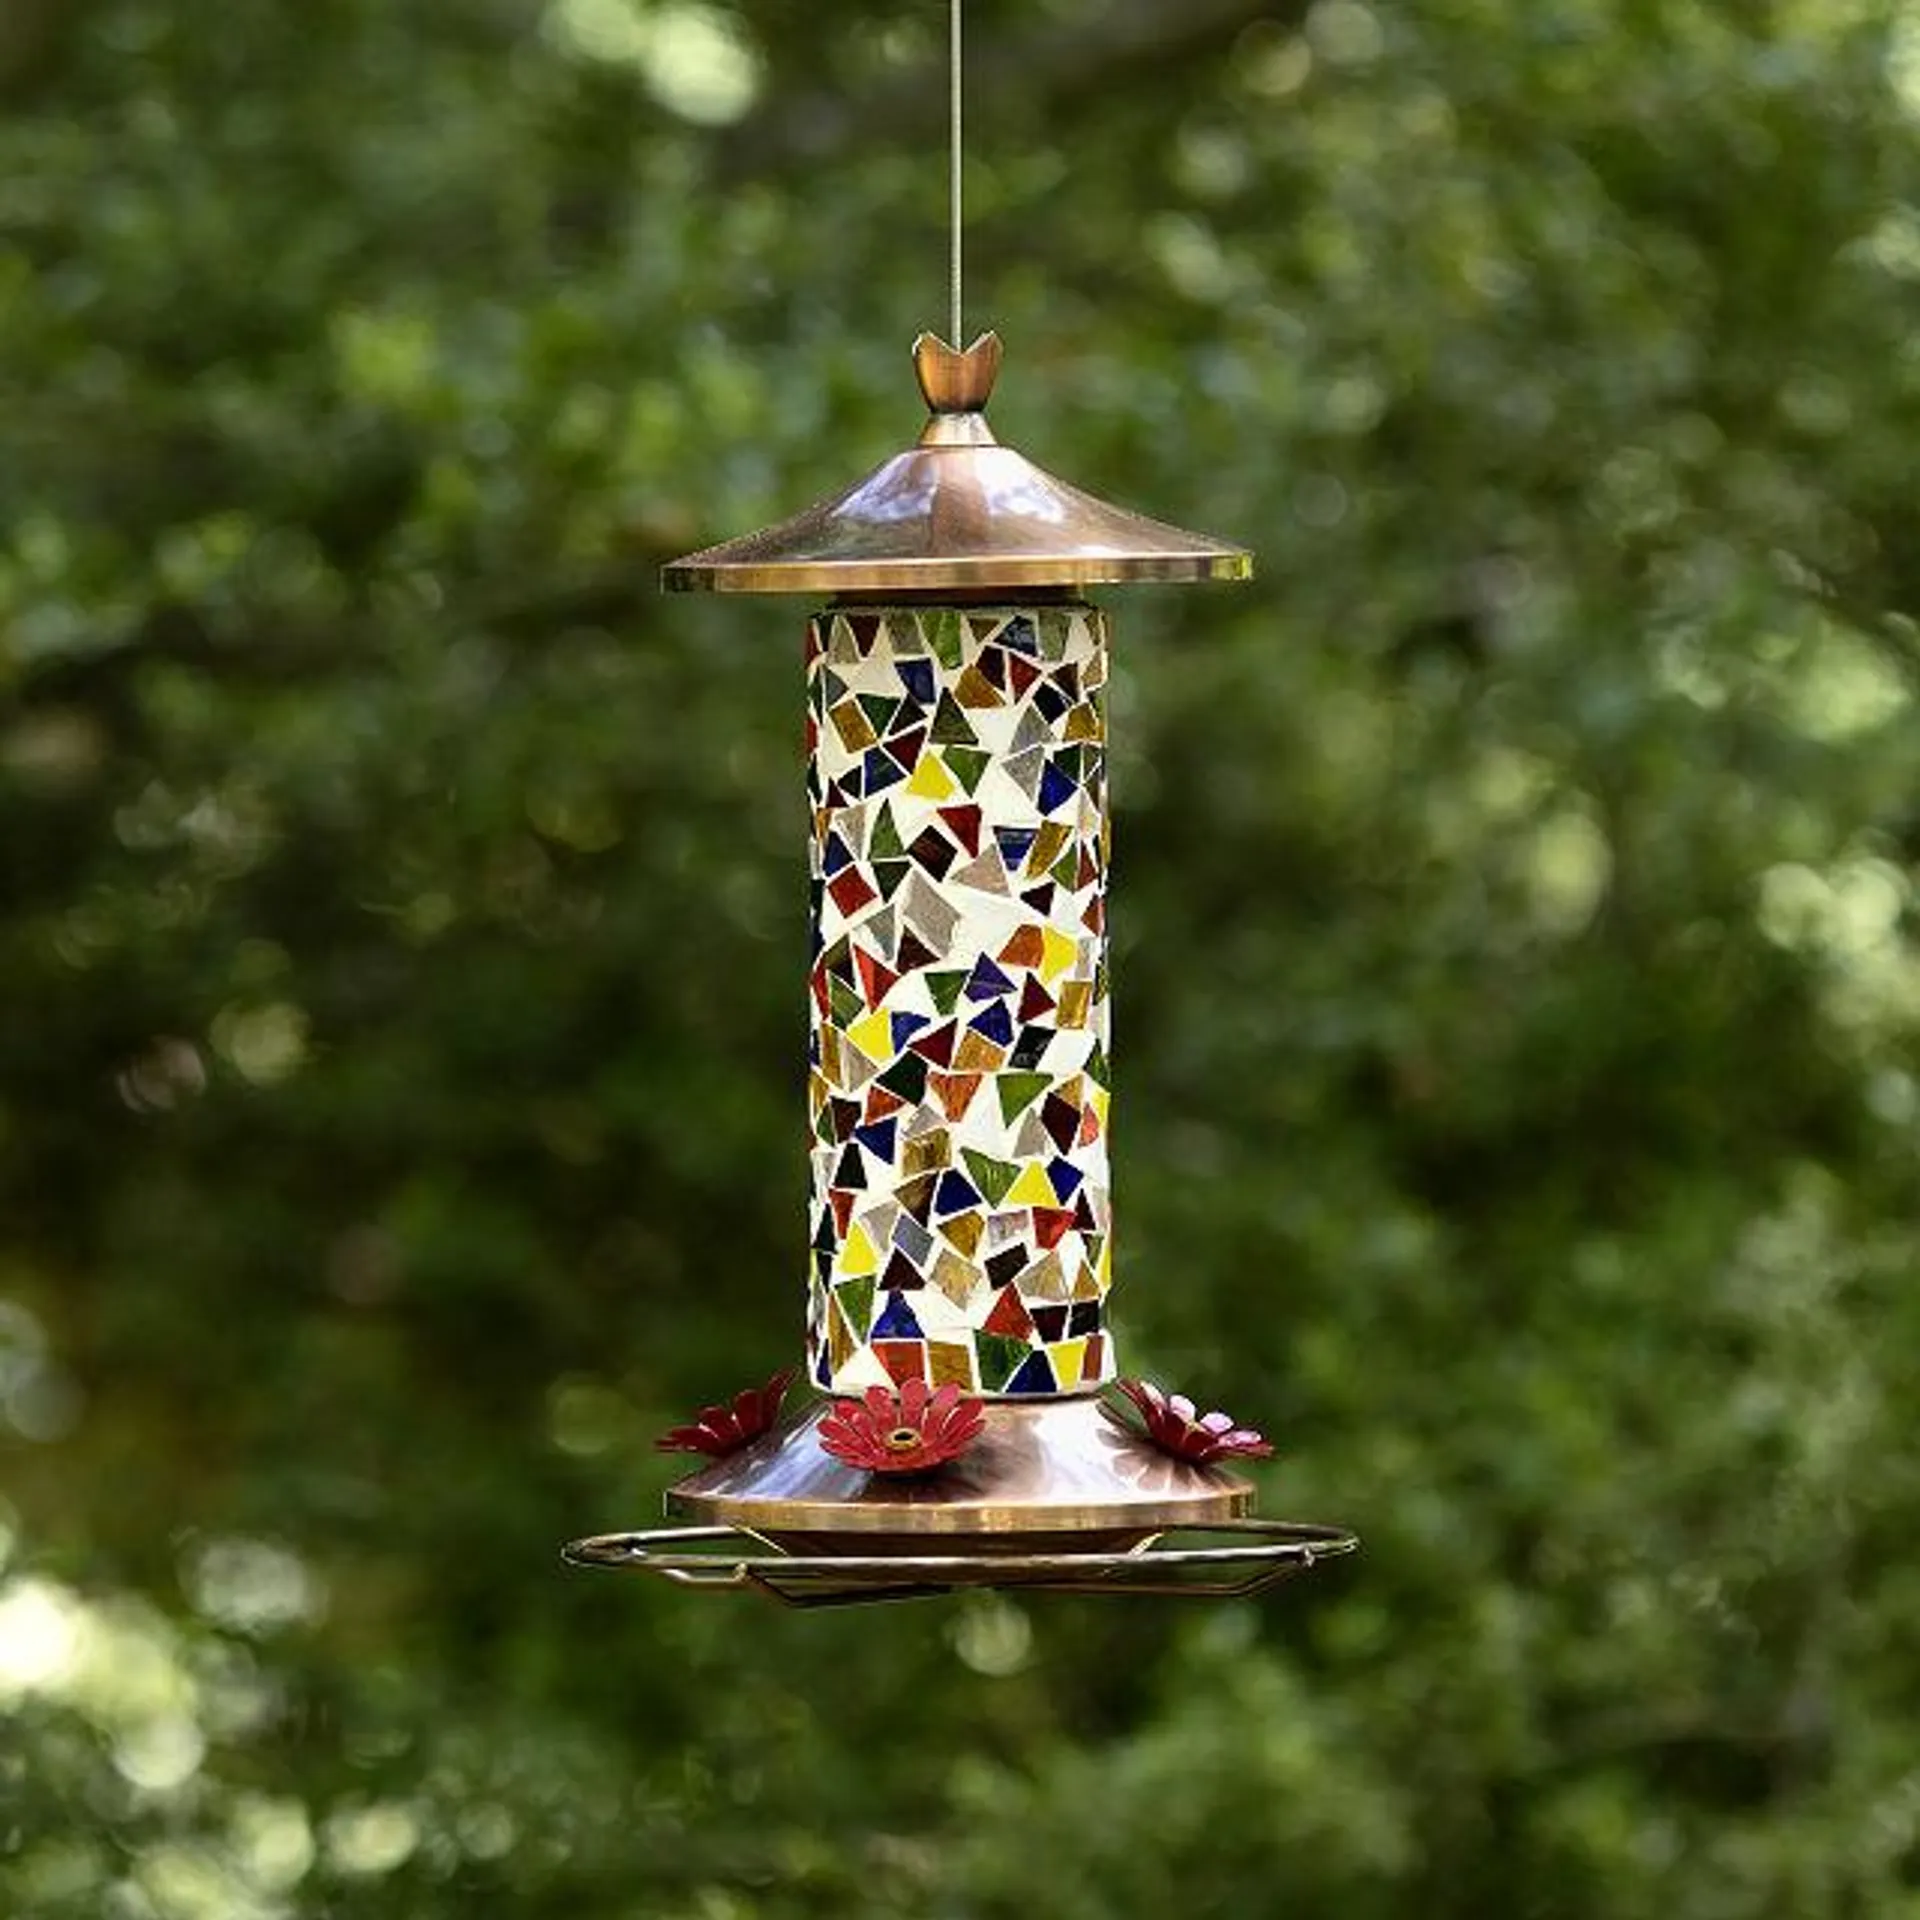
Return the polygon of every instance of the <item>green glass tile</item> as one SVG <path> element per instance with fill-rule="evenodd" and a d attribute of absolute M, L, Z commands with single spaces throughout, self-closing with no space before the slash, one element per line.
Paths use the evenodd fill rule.
<path fill-rule="evenodd" d="M 890 804 L 882 802 L 872 832 L 870 843 L 866 851 L 868 859 L 874 861 L 904 858 L 905 847 L 897 828 Z"/>
<path fill-rule="evenodd" d="M 964 1148 L 962 1156 L 974 1184 L 994 1207 L 1000 1204 L 1019 1176 L 1020 1168 L 1015 1164 L 997 1159 L 971 1148 Z"/>
<path fill-rule="evenodd" d="M 929 972 L 926 977 L 926 984 L 937 1011 L 944 1017 L 952 1015 L 968 976 L 965 970 Z"/>
<path fill-rule="evenodd" d="M 1047 1092 L 1053 1083 L 1050 1075 L 1036 1072 L 1001 1072 L 994 1077 L 1004 1123 L 1009 1125 Z M 1002 1195 L 990 1193 L 989 1198 L 997 1204 Z"/>
<path fill-rule="evenodd" d="M 975 794 L 991 762 L 991 755 L 985 751 L 959 746 L 947 748 L 944 755 L 946 765 L 968 795 Z"/>
<path fill-rule="evenodd" d="M 943 746 L 978 747 L 979 737 L 950 692 L 942 692 L 931 725 L 931 740 Z"/>
<path fill-rule="evenodd" d="M 852 1327 L 858 1336 L 864 1338 L 871 1324 L 873 1304 L 876 1292 L 876 1283 L 870 1276 L 839 1283 L 833 1290 Z"/>
<path fill-rule="evenodd" d="M 952 610 L 944 610 L 921 616 L 921 628 L 934 655 L 948 668 L 957 669 L 962 662 L 964 643 L 961 616 Z"/>
<path fill-rule="evenodd" d="M 976 1332 L 973 1339 L 982 1391 L 1001 1392 L 1027 1359 L 1031 1350 L 1026 1342 L 1008 1337 Z"/>

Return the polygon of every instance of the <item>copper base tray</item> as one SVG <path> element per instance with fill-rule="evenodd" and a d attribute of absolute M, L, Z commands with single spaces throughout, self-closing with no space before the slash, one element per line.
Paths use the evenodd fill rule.
<path fill-rule="evenodd" d="M 796 1606 L 817 1606 L 918 1597 L 972 1588 L 1223 1596 L 1252 1593 L 1358 1547 L 1346 1529 L 1251 1519 L 1254 1488 L 1234 1474 L 1173 1459 L 1104 1414 L 1097 1396 L 986 1403 L 984 1429 L 965 1456 L 927 1475 L 904 1477 L 866 1474 L 826 1454 L 817 1437 L 826 1404 L 810 1407 L 761 1440 L 690 1475 L 665 1496 L 668 1514 L 697 1523 L 686 1527 L 611 1534 L 574 1542 L 563 1551 L 573 1564 L 649 1571 L 689 1587 L 759 1590 Z"/>

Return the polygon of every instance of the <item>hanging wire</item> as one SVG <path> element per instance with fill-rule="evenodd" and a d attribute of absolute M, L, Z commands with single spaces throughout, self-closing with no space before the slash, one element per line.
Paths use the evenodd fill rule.
<path fill-rule="evenodd" d="M 963 171 L 962 0 L 950 0 L 950 105 L 951 139 L 950 162 L 950 252 L 951 344 L 957 349 L 963 348 Z"/>

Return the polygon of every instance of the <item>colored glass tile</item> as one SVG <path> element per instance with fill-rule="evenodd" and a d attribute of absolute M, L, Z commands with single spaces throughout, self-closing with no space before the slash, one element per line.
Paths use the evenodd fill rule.
<path fill-rule="evenodd" d="M 871 1323 L 877 1284 L 872 1276 L 846 1280 L 836 1285 L 833 1291 L 833 1298 L 856 1338 L 864 1338 Z"/>
<path fill-rule="evenodd" d="M 975 1387 L 974 1358 L 971 1344 L 938 1341 L 928 1343 L 927 1354 L 931 1382 L 936 1388 L 950 1384 L 958 1386 L 965 1392 L 971 1392 Z"/>
<path fill-rule="evenodd" d="M 828 882 L 827 891 L 841 914 L 851 915 L 876 898 L 875 889 L 858 869 L 850 867 Z"/>
<path fill-rule="evenodd" d="M 1065 1339 L 1071 1308 L 1066 1305 L 1044 1305 L 1031 1309 L 1032 1323 L 1039 1338 L 1049 1344 Z"/>
<path fill-rule="evenodd" d="M 979 1285 L 979 1271 L 969 1260 L 948 1249 L 941 1249 L 930 1271 L 931 1282 L 953 1305 L 964 1310 L 968 1308 Z"/>
<path fill-rule="evenodd" d="M 1005 703 L 1003 694 L 996 689 L 978 666 L 970 666 L 963 671 L 955 689 L 957 703 L 965 709 L 984 710 L 1002 707 Z"/>
<path fill-rule="evenodd" d="M 982 810 L 978 805 L 964 804 L 939 808 L 939 819 L 961 849 L 969 855 L 977 855 L 980 848 L 983 820 Z"/>
<path fill-rule="evenodd" d="M 897 1388 L 912 1379 L 925 1379 L 927 1366 L 926 1345 L 921 1341 L 873 1340 L 871 1349 Z"/>
<path fill-rule="evenodd" d="M 936 1192 L 933 1209 L 936 1217 L 965 1211 L 979 1206 L 982 1201 L 982 1192 L 959 1171 L 950 1169 L 942 1175 Z"/>
<path fill-rule="evenodd" d="M 991 850 L 957 868 L 952 877 L 954 885 L 967 887 L 977 892 L 1008 896 L 1011 891 L 1004 867 Z"/>
<path fill-rule="evenodd" d="M 1028 1268 L 1029 1259 L 1026 1247 L 1017 1244 L 1005 1248 L 987 1259 L 985 1267 L 988 1278 L 997 1287 L 1008 1286 Z"/>
<path fill-rule="evenodd" d="M 1014 1396 L 1053 1394 L 1058 1391 L 1058 1383 L 1047 1355 L 1041 1351 L 1031 1351 L 1008 1381 L 1003 1391 Z"/>
<path fill-rule="evenodd" d="M 954 1073 L 935 1072 L 931 1077 L 933 1093 L 947 1119 L 957 1124 L 965 1118 L 983 1083 L 984 1076 L 981 1072 L 963 1071 Z"/>
<path fill-rule="evenodd" d="M 1012 1286 L 1004 1286 L 995 1291 L 992 1308 L 982 1324 L 985 1332 L 1026 1343 L 1032 1338 L 1035 1328 L 1035 1320 Z"/>
<path fill-rule="evenodd" d="M 948 1067 L 952 1065 L 956 1040 L 957 1022 L 949 1021 L 910 1042 L 912 1051 L 935 1066 Z"/>
<path fill-rule="evenodd" d="M 1059 1390 L 1063 1392 L 1071 1391 L 1082 1384 L 1088 1343 L 1084 1340 L 1068 1340 L 1049 1345 L 1047 1352 Z"/>
<path fill-rule="evenodd" d="M 1019 1030 L 1009 1057 L 1009 1066 L 1029 1073 L 1040 1067 L 1055 1036 L 1053 1029 L 1036 1024 L 1028 1024 Z"/>
<path fill-rule="evenodd" d="M 860 768 L 860 791 L 870 798 L 903 781 L 905 773 L 898 761 L 881 746 L 875 746 L 868 749 L 863 757 Z"/>
<path fill-rule="evenodd" d="M 979 1213 L 967 1212 L 939 1222 L 938 1232 L 949 1241 L 960 1254 L 970 1259 L 977 1251 L 982 1237 L 983 1223 Z"/>
<path fill-rule="evenodd" d="M 868 858 L 875 860 L 904 858 L 905 846 L 899 834 L 892 803 L 883 802 L 876 811 L 866 853 Z"/>
<path fill-rule="evenodd" d="M 881 1277 L 880 1285 L 884 1291 L 908 1291 L 925 1287 L 924 1277 L 902 1251 L 895 1250 L 891 1255 Z"/>
<path fill-rule="evenodd" d="M 996 1085 L 1003 1121 L 1010 1124 L 1049 1091 L 1052 1084 L 1048 1076 L 1039 1073 L 1006 1071 L 996 1076 Z"/>
<path fill-rule="evenodd" d="M 950 1017 L 954 1012 L 967 978 L 965 971 L 937 971 L 928 973 L 926 982 L 929 993 L 939 1014 Z"/>
<path fill-rule="evenodd" d="M 1013 1038 L 1012 1016 L 1003 1002 L 997 1000 L 984 1007 L 967 1021 L 968 1029 L 1002 1048 L 1009 1046 Z M 1011 992 L 1010 982 L 1005 991 Z"/>
<path fill-rule="evenodd" d="M 924 1335 L 919 1321 L 908 1304 L 903 1294 L 897 1293 L 891 1296 L 879 1319 L 873 1324 L 872 1337 L 877 1339 L 921 1340 Z"/>
<path fill-rule="evenodd" d="M 1003 858 L 1010 869 L 1019 869 L 1038 836 L 1039 828 L 1024 826 L 995 826 L 993 833 Z"/>
<path fill-rule="evenodd" d="M 1018 1166 L 972 1148 L 963 1148 L 961 1157 L 974 1184 L 990 1206 L 999 1206 L 1019 1176 L 1020 1170 Z"/>
<path fill-rule="evenodd" d="M 951 670 L 959 667 L 963 656 L 962 618 L 958 613 L 943 610 L 920 617 L 920 629 L 927 644 L 941 664 Z"/>
<path fill-rule="evenodd" d="M 901 1157 L 901 1172 L 910 1176 L 926 1172 L 940 1171 L 948 1167 L 952 1156 L 951 1133 L 939 1128 L 906 1141 Z"/>
<path fill-rule="evenodd" d="M 1006 1392 L 1009 1383 L 1026 1360 L 1030 1350 L 1025 1340 L 979 1332 L 973 1337 L 981 1391 L 992 1393 Z"/>
<path fill-rule="evenodd" d="M 930 825 L 909 846 L 909 856 L 936 881 L 944 878 L 959 857 L 958 851 L 950 837 Z"/>
<path fill-rule="evenodd" d="M 880 1075 L 880 1083 L 909 1103 L 918 1103 L 925 1095 L 928 1070 L 927 1062 L 909 1051 L 900 1057 Z"/>
<path fill-rule="evenodd" d="M 945 748 L 944 761 L 963 792 L 970 796 L 976 794 L 986 773 L 992 762 L 992 757 L 987 752 L 955 745 Z"/>
<path fill-rule="evenodd" d="M 934 1249 L 933 1236 L 915 1215 L 910 1210 L 904 1211 L 894 1225 L 893 1240 L 895 1249 L 904 1254 L 916 1267 L 923 1270 Z"/>
<path fill-rule="evenodd" d="M 1033 1211 L 1033 1229 L 1037 1245 L 1047 1249 L 1056 1248 L 1077 1223 L 1074 1210 L 1036 1207 Z"/>

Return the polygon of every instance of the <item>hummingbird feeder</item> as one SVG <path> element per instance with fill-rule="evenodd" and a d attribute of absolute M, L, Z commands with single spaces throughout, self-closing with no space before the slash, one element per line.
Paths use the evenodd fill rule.
<path fill-rule="evenodd" d="M 912 353 L 928 416 L 919 440 L 844 491 L 783 523 L 671 563 L 668 591 L 814 596 L 805 649 L 811 895 L 807 1120 L 810 1168 L 805 1374 L 818 1399 L 781 1419 L 788 1375 L 708 1411 L 662 1443 L 710 1456 L 666 1495 L 669 1515 L 690 1525 L 577 1540 L 565 1552 L 577 1564 L 645 1569 L 691 1587 L 756 1587 L 797 1605 L 845 1604 L 983 1587 L 1080 1592 L 1247 1593 L 1356 1548 L 1347 1530 L 1254 1519 L 1252 1486 L 1221 1463 L 1272 1451 L 1257 1433 L 1143 1382 L 1122 1379 L 1107 1307 L 1113 1274 L 1107 898 L 1110 838 L 1106 775 L 1108 619 L 1082 595 L 1096 585 L 1246 580 L 1247 551 L 1147 519 L 1076 490 L 997 441 L 985 418 L 1002 347 L 990 332 L 965 349 L 924 334 Z M 955 91 L 954 338 L 959 339 L 958 103 Z"/>

